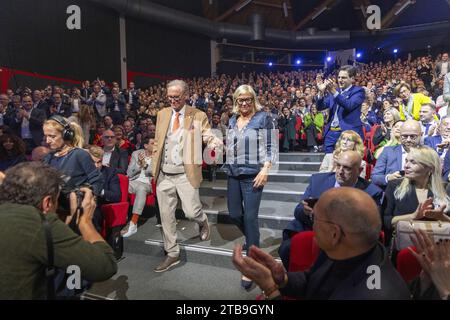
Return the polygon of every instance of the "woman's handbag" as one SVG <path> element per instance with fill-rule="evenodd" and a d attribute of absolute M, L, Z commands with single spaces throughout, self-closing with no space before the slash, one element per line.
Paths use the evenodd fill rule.
<path fill-rule="evenodd" d="M 408 221 L 399 221 L 393 234 L 393 239 L 395 242 L 396 249 L 399 251 L 404 248 L 414 245 L 410 239 L 410 235 L 414 235 L 414 230 L 418 230 L 420 229 L 426 231 L 428 235 L 432 236 L 432 241 L 436 242 L 442 239 L 450 239 L 450 222 L 436 221 L 414 220 Z"/>

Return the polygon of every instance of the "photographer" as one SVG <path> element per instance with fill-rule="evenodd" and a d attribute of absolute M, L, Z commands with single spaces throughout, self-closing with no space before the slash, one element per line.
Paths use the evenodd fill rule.
<path fill-rule="evenodd" d="M 95 166 L 88 152 L 82 148 L 84 144 L 84 140 L 81 132 L 81 128 L 75 123 L 69 122 L 64 118 L 59 116 L 54 116 L 44 123 L 44 135 L 51 152 L 44 158 L 44 162 L 61 171 L 64 175 L 68 177 L 66 184 L 74 188 L 84 185 L 90 185 L 95 195 L 99 195 L 103 186 L 101 175 Z"/>
<path fill-rule="evenodd" d="M 107 280 L 117 272 L 117 266 L 112 250 L 97 232 L 92 223 L 92 217 L 95 207 L 95 201 L 92 192 L 86 188 L 82 188 L 84 195 L 81 205 L 83 209 L 82 214 L 75 215 L 76 201 L 75 194 L 71 195 L 71 214 L 70 219 L 75 219 L 82 236 L 77 235 L 55 215 L 55 211 L 58 205 L 58 199 L 62 180 L 59 172 L 50 166 L 35 162 L 20 164 L 8 170 L 5 178 L 0 188 L 0 250 L 2 254 L 0 258 L 0 284 L 0 299 L 44 299 L 46 295 L 46 282 L 45 267 L 53 267 L 50 262 L 48 251 L 52 252 L 54 259 L 54 267 L 64 270 L 69 266 L 74 265 L 80 268 L 82 278 L 93 282 Z M 53 251 L 47 247 L 48 236 L 44 221 L 47 221 L 51 235 L 50 241 L 53 245 Z"/>

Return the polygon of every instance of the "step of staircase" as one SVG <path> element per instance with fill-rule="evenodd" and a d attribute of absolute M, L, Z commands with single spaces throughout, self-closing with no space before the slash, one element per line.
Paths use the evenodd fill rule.
<path fill-rule="evenodd" d="M 321 162 L 322 160 L 325 155 L 324 153 L 318 153 L 298 152 L 290 152 L 288 153 L 279 153 L 278 161 L 291 161 L 312 162 Z"/>
<path fill-rule="evenodd" d="M 294 212 L 297 202 L 288 202 L 278 201 L 262 200 L 260 206 L 258 220 L 261 227 L 281 230 L 285 228 L 288 222 L 294 219 Z M 233 223 L 229 215 L 226 196 L 221 196 L 217 197 L 211 196 L 202 196 L 201 199 L 204 211 L 208 216 L 209 221 L 216 223 L 226 223 L 231 224 Z"/>
<path fill-rule="evenodd" d="M 298 202 L 301 196 L 306 189 L 307 185 L 303 183 L 285 182 L 286 183 L 276 182 L 271 182 L 270 177 L 268 182 L 264 188 L 262 198 L 264 200 L 270 200 L 290 202 Z M 225 197 L 227 194 L 227 180 L 216 180 L 215 182 L 203 181 L 200 187 L 200 196 L 208 196 Z"/>

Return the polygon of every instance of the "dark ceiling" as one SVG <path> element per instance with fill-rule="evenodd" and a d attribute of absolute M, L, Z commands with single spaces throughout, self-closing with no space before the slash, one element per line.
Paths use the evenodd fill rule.
<path fill-rule="evenodd" d="M 329 30 L 336 27 L 341 30 L 360 31 L 365 30 L 366 20 L 363 14 L 363 9 L 370 5 L 377 5 L 381 8 L 382 28 L 391 28 L 450 20 L 450 0 L 254 0 L 250 1 L 246 0 L 148 0 L 167 7 L 213 20 L 230 23 L 247 25 L 249 15 L 256 12 L 262 14 L 265 19 L 265 26 L 269 28 L 300 31 L 310 28 L 317 28 L 317 30 Z M 286 2 L 287 17 L 285 17 L 283 6 Z M 405 8 L 399 13 L 394 15 L 404 4 Z M 310 19 L 320 11 L 323 11 L 314 19 Z"/>

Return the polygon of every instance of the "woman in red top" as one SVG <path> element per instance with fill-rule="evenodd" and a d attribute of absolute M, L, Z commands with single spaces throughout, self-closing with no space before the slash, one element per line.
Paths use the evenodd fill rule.
<path fill-rule="evenodd" d="M 123 126 L 119 125 L 117 125 L 113 127 L 113 131 L 115 135 L 117 142 L 117 144 L 121 150 L 126 150 L 130 156 L 135 149 L 135 145 L 131 143 L 128 139 L 124 138 L 125 134 Z"/>

